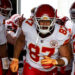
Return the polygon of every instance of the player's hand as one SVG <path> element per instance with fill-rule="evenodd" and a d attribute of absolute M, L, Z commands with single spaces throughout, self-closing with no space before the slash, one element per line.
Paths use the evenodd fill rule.
<path fill-rule="evenodd" d="M 44 59 L 41 60 L 41 63 L 44 68 L 48 68 L 47 69 L 52 67 L 58 64 L 56 59 L 53 59 L 47 56 L 44 56 Z"/>
<path fill-rule="evenodd" d="M 22 22 L 26 19 L 23 17 L 23 13 L 22 15 L 19 19 L 18 24 L 20 28 L 22 26 Z"/>
<path fill-rule="evenodd" d="M 15 58 L 13 58 L 10 64 L 10 68 L 12 72 L 17 72 L 18 70 L 18 66 L 19 60 Z"/>

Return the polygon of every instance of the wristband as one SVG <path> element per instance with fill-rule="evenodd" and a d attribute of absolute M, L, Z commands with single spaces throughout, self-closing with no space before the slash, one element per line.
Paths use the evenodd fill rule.
<path fill-rule="evenodd" d="M 22 29 L 20 28 L 22 27 L 18 27 L 18 28 L 15 35 L 17 37 L 19 37 L 20 34 Z"/>
<path fill-rule="evenodd" d="M 4 57 L 6 58 L 2 58 L 2 65 L 3 69 L 7 70 L 9 67 L 9 61 L 8 57 Z"/>
<path fill-rule="evenodd" d="M 65 62 L 64 66 L 67 66 L 68 64 L 68 59 L 65 57 L 61 57 L 63 58 L 59 58 L 61 59 Z"/>

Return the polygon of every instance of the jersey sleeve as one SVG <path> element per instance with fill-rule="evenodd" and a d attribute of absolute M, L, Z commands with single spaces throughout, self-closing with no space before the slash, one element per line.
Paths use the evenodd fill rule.
<path fill-rule="evenodd" d="M 71 20 L 68 20 L 65 24 L 65 26 L 69 32 L 70 33 L 72 33 L 72 29 L 73 23 Z"/>
<path fill-rule="evenodd" d="M 24 20 L 22 24 L 22 30 L 24 34 L 28 34 L 29 30 L 30 31 L 33 24 L 33 21 L 30 19 L 26 19 L 28 20 Z"/>
<path fill-rule="evenodd" d="M 60 45 L 64 45 L 70 42 L 70 35 L 68 30 L 64 27 L 60 27 L 58 30 L 58 35 L 57 33 L 58 40 Z"/>
<path fill-rule="evenodd" d="M 6 30 L 10 30 L 12 26 L 12 22 L 11 19 L 9 19 L 5 21 L 5 26 Z"/>
<path fill-rule="evenodd" d="M 25 32 L 26 34 L 28 27 L 27 29 L 27 24 L 25 22 L 27 21 L 24 20 L 22 24 L 22 30 L 25 36 Z"/>

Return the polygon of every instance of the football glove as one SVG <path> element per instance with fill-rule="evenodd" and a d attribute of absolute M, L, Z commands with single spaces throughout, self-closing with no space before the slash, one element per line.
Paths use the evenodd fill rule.
<path fill-rule="evenodd" d="M 46 69 L 47 67 L 47 69 L 52 67 L 58 64 L 57 60 L 55 59 L 53 59 L 47 56 L 44 56 L 44 59 L 41 60 L 41 65 Z"/>
<path fill-rule="evenodd" d="M 15 58 L 13 58 L 10 64 L 10 68 L 12 72 L 17 72 L 18 70 L 18 66 L 19 60 Z"/>

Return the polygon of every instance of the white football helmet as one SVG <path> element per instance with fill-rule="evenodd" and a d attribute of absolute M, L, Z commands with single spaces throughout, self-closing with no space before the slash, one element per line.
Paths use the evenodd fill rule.
<path fill-rule="evenodd" d="M 21 15 L 19 14 L 15 14 L 10 17 L 10 18 L 16 27 L 17 25 L 18 27 L 18 22 L 21 17 Z"/>

